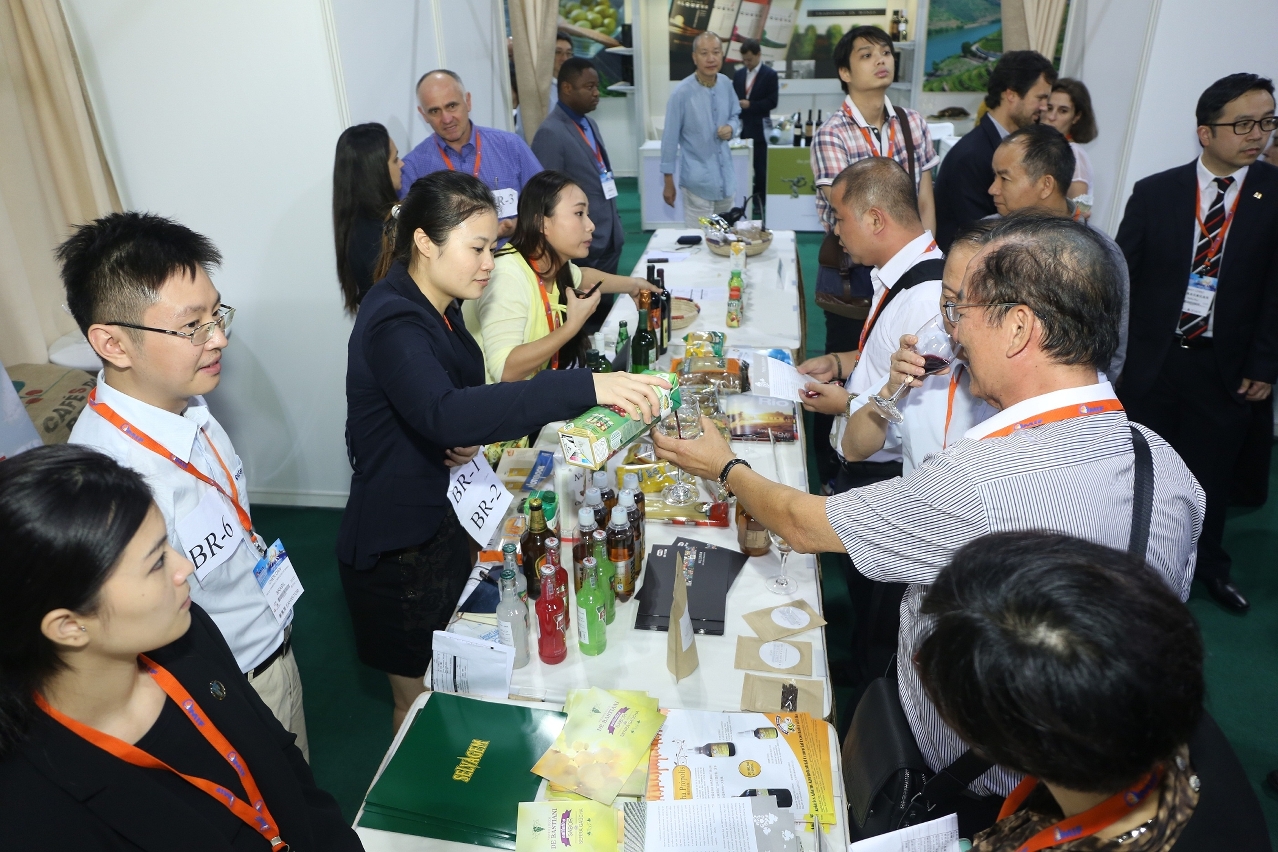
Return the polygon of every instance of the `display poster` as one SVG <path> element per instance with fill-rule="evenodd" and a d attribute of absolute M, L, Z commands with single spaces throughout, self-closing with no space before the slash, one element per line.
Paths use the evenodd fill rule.
<path fill-rule="evenodd" d="M 925 57 L 923 90 L 931 92 L 986 92 L 991 68 L 1002 55 L 1001 4 L 992 0 L 934 0 L 930 5 Z"/>
<path fill-rule="evenodd" d="M 573 55 L 591 60 L 600 75 L 599 87 L 601 97 L 625 97 L 625 90 L 618 90 L 623 86 L 634 85 L 633 59 L 629 54 L 610 51 L 609 48 L 619 48 L 630 43 L 625 22 L 625 0 L 559 0 L 559 13 L 558 30 L 569 35 L 573 44 Z"/>

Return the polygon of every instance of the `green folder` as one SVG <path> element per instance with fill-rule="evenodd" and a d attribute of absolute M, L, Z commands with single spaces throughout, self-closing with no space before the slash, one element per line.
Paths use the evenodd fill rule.
<path fill-rule="evenodd" d="M 367 797 L 360 824 L 372 828 L 509 849 L 516 834 L 519 802 L 533 801 L 541 779 L 530 771 L 564 728 L 565 714 L 522 706 L 496 703 L 439 692 L 433 693 L 414 718 L 397 751 Z"/>

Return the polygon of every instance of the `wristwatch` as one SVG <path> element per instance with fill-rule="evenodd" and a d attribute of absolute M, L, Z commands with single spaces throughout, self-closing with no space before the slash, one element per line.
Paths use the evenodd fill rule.
<path fill-rule="evenodd" d="M 732 493 L 731 489 L 728 485 L 728 477 L 730 472 L 735 466 L 740 464 L 752 469 L 750 464 L 744 459 L 738 457 L 733 459 L 726 463 L 718 477 L 719 484 L 731 495 Z"/>

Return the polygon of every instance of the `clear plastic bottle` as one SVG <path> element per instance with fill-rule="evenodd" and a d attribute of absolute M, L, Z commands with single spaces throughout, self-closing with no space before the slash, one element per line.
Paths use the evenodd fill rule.
<path fill-rule="evenodd" d="M 603 503 L 600 489 L 593 487 L 586 488 L 585 506 L 591 510 L 594 516 L 596 528 L 605 528 L 608 522 L 608 515 L 607 510 Z"/>
<path fill-rule="evenodd" d="M 593 478 L 592 485 L 599 489 L 600 495 L 606 510 L 610 515 L 617 502 L 617 492 L 612 486 L 609 480 L 609 476 L 607 470 L 598 470 L 593 473 Z M 602 526 L 605 524 L 601 523 L 598 525 Z"/>
<path fill-rule="evenodd" d="M 501 644 L 515 648 L 514 668 L 526 666 L 529 660 L 528 633 L 529 633 L 528 610 L 526 603 L 520 600 L 516 587 L 516 572 L 510 567 L 504 567 L 501 573 L 501 598 L 496 609 L 497 624 L 499 629 Z"/>
<path fill-rule="evenodd" d="M 642 530 L 634 492 L 624 488 L 619 493 L 618 506 L 625 509 L 630 523 L 634 546 L 633 573 L 636 581 L 641 570 L 641 563 L 643 554 L 642 535 Z"/>
<path fill-rule="evenodd" d="M 578 539 L 573 547 L 574 581 L 575 592 L 581 593 L 585 579 L 583 564 L 584 560 L 591 556 L 592 550 L 591 534 L 597 529 L 593 512 L 590 508 L 583 506 L 578 512 Z"/>
<path fill-rule="evenodd" d="M 607 532 L 602 529 L 596 529 L 592 534 L 592 554 L 597 563 L 600 573 L 601 582 L 604 588 L 604 594 L 606 609 L 606 624 L 613 623 L 615 616 L 615 566 L 608 557 Z"/>
<path fill-rule="evenodd" d="M 617 600 L 623 604 L 633 596 L 635 589 L 634 566 L 634 538 L 628 513 L 624 507 L 616 506 L 612 511 L 612 515 L 607 534 L 608 551 L 609 559 L 614 563 L 615 577 L 613 583 Z"/>
<path fill-rule="evenodd" d="M 578 622 L 577 628 L 579 648 L 584 655 L 593 656 L 601 654 L 606 648 L 607 641 L 606 632 L 606 605 L 600 585 L 598 564 L 593 557 L 586 557 L 584 564 L 586 581 L 578 595 L 576 602 Z"/>

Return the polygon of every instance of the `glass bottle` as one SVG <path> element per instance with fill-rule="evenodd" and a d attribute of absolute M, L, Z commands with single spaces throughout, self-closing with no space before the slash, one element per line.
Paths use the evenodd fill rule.
<path fill-rule="evenodd" d="M 616 506 L 613 510 L 607 533 L 608 551 L 609 559 L 613 562 L 615 571 L 614 586 L 618 602 L 625 603 L 633 596 L 635 589 L 634 564 L 634 538 L 628 514 L 622 506 Z"/>
<path fill-rule="evenodd" d="M 593 557 L 596 561 L 600 572 L 600 578 L 603 589 L 606 609 L 606 623 L 610 624 L 614 622 L 616 597 L 615 590 L 615 566 L 608 556 L 607 533 L 604 529 L 596 529 L 591 536 L 593 551 Z"/>
<path fill-rule="evenodd" d="M 791 118 L 793 131 L 793 147 L 803 147 L 802 122 L 801 112 L 795 112 Z"/>
<path fill-rule="evenodd" d="M 634 473 L 628 473 L 623 476 L 623 486 L 632 492 L 638 514 L 638 526 L 636 532 L 636 572 L 637 576 L 641 575 L 642 569 L 641 562 L 646 560 L 646 510 L 645 495 L 639 485 L 638 475 Z"/>
<path fill-rule="evenodd" d="M 521 668 L 529 662 L 528 634 L 529 629 L 527 604 L 519 598 L 516 586 L 516 572 L 510 567 L 504 567 L 501 573 L 501 598 L 495 610 L 501 643 L 515 649 L 514 668 Z"/>
<path fill-rule="evenodd" d="M 585 579 L 583 565 L 586 558 L 590 557 L 592 551 L 591 534 L 597 527 L 593 510 L 589 507 L 583 506 L 578 512 L 578 520 L 579 526 L 577 542 L 573 545 L 574 584 L 575 592 L 580 594 Z"/>
<path fill-rule="evenodd" d="M 543 507 L 543 511 L 548 531 L 551 535 L 559 536 L 558 496 L 554 491 L 548 490 L 539 491 L 539 496 L 542 501 Z"/>
<path fill-rule="evenodd" d="M 538 598 L 535 606 L 539 630 L 538 645 L 539 656 L 543 663 L 553 665 L 562 662 L 566 655 L 566 647 L 563 606 L 557 594 L 545 593 Z M 540 568 L 539 575 L 540 582 L 544 589 L 552 589 L 554 582 L 554 567 L 543 563 Z"/>
<path fill-rule="evenodd" d="M 812 111 L 813 110 L 809 109 L 806 123 L 804 125 L 804 143 L 806 147 L 810 147 L 812 142 L 814 130 Z"/>
<path fill-rule="evenodd" d="M 517 593 L 521 601 L 527 604 L 528 597 L 527 590 L 527 581 L 519 565 L 516 546 L 512 541 L 503 545 L 503 569 L 511 569 L 515 573 Z M 524 619 L 527 623 L 527 614 Z"/>
<path fill-rule="evenodd" d="M 771 550 L 771 540 L 765 527 L 745 510 L 742 504 L 738 498 L 736 509 L 736 518 L 738 545 L 741 551 L 749 556 L 763 556 Z"/>
<path fill-rule="evenodd" d="M 593 486 L 598 489 L 607 514 L 605 517 L 609 517 L 617 502 L 617 492 L 612 486 L 608 473 L 605 469 L 593 472 Z M 605 526 L 601 522 L 599 526 Z"/>
<path fill-rule="evenodd" d="M 617 344 L 614 354 L 618 356 L 622 355 L 625 350 L 625 345 L 630 339 L 628 327 L 628 322 L 622 319 L 619 323 Z M 627 355 L 627 359 L 623 364 L 623 369 L 629 372 L 629 360 Z"/>
<path fill-rule="evenodd" d="M 579 648 L 584 655 L 597 656 L 607 648 L 606 627 L 607 619 L 606 606 L 600 586 L 598 565 L 593 557 L 586 557 L 584 566 L 587 579 L 577 597 L 576 603 L 578 620 L 577 628 Z"/>
<path fill-rule="evenodd" d="M 713 742 L 694 748 L 694 752 L 712 757 L 730 757 L 735 756 L 736 752 L 735 744 L 728 742 Z"/>
<path fill-rule="evenodd" d="M 545 559 L 545 540 L 549 534 L 546 525 L 542 501 L 538 498 L 532 498 L 529 502 L 529 524 L 521 539 L 521 549 L 524 568 L 528 583 L 528 596 L 538 600 L 542 590 L 539 570 Z"/>
<path fill-rule="evenodd" d="M 897 42 L 901 40 L 900 27 L 900 10 L 895 10 L 889 24 L 889 35 L 892 41 Z"/>
<path fill-rule="evenodd" d="M 591 372 L 598 373 L 607 373 L 612 372 L 612 367 L 608 360 L 604 358 L 598 350 L 594 349 L 589 349 L 586 355 L 586 366 Z"/>
<path fill-rule="evenodd" d="M 637 581 L 641 571 L 641 565 L 643 554 L 642 528 L 640 522 L 639 515 L 633 491 L 623 488 L 619 493 L 618 506 L 626 510 L 631 529 L 634 545 L 634 554 L 633 573 Z"/>
<path fill-rule="evenodd" d="M 659 296 L 661 307 L 661 317 L 660 354 L 664 355 L 668 350 L 672 334 L 672 305 L 673 297 L 670 291 L 665 287 L 664 272 L 663 270 L 658 280 L 658 285 L 661 289 Z"/>
<path fill-rule="evenodd" d="M 567 590 L 568 576 L 566 569 L 561 564 L 560 540 L 555 537 L 547 537 L 546 542 L 546 564 L 554 566 L 554 592 L 560 597 L 565 614 L 565 626 L 570 625 L 569 598 Z"/>
<path fill-rule="evenodd" d="M 653 361 L 664 351 L 664 342 L 662 338 L 662 305 L 659 294 L 645 291 L 648 296 L 649 316 L 649 330 L 653 333 L 655 344 L 653 351 Z"/>
<path fill-rule="evenodd" d="M 595 520 L 595 527 L 602 528 L 606 526 L 608 519 L 607 508 L 604 506 L 600 489 L 595 487 L 588 487 L 585 493 L 585 501 L 584 508 L 589 508 L 593 513 Z"/>
<path fill-rule="evenodd" d="M 637 328 L 631 347 L 631 373 L 641 373 L 650 369 L 656 346 L 656 339 L 649 327 L 649 310 L 643 306 L 643 296 L 650 296 L 647 290 L 640 294 L 641 298 Z"/>

